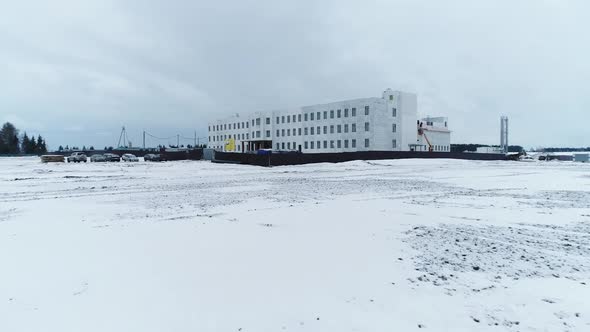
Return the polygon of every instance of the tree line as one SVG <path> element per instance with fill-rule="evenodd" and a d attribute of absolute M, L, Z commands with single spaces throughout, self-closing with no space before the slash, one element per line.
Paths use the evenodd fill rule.
<path fill-rule="evenodd" d="M 18 130 L 11 122 L 5 122 L 0 130 L 0 154 L 43 154 L 47 152 L 47 148 L 46 141 L 39 134 L 37 137 L 33 136 L 29 137 L 25 131 L 21 137 Z"/>
<path fill-rule="evenodd" d="M 473 152 L 477 151 L 478 146 L 479 147 L 490 147 L 490 145 L 474 144 L 451 144 L 451 152 L 462 152 L 466 151 Z M 519 152 L 519 153 L 524 151 L 524 147 L 517 145 L 510 145 L 508 148 L 508 152 Z"/>

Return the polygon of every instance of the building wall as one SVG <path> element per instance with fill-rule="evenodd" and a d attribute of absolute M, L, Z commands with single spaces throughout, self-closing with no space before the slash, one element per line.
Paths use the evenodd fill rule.
<path fill-rule="evenodd" d="M 242 142 L 256 140 L 272 141 L 272 149 L 277 150 L 300 150 L 306 153 L 346 152 L 363 151 L 410 151 L 409 145 L 417 141 L 417 98 L 415 94 L 389 90 L 384 91 L 381 98 L 376 97 L 356 99 L 325 104 L 313 105 L 285 111 L 257 112 L 244 116 L 237 115 L 226 119 L 209 123 L 209 138 L 208 147 L 220 151 L 228 151 L 225 145 L 226 140 L 235 137 L 235 152 L 242 152 Z"/>

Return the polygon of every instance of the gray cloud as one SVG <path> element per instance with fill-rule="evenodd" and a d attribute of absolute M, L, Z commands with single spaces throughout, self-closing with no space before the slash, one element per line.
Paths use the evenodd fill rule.
<path fill-rule="evenodd" d="M 196 129 L 199 136 L 206 136 L 206 121 L 238 112 L 279 109 L 367 96 L 378 96 L 386 87 L 415 92 L 419 98 L 419 112 L 424 115 L 447 115 L 450 119 L 454 142 L 498 143 L 499 137 L 499 116 L 505 114 L 511 118 L 511 142 L 528 146 L 557 145 L 590 146 L 590 138 L 585 132 L 586 122 L 590 121 L 589 55 L 589 5 L 584 1 L 357 1 L 160 1 L 92 1 L 76 2 L 57 0 L 44 4 L 37 1 L 24 0 L 4 5 L 0 15 L 0 120 L 12 120 L 19 128 L 44 135 L 54 147 L 60 144 L 115 145 L 120 125 L 125 124 L 137 143 L 143 128 L 163 137 L 180 132 L 189 137 Z"/>

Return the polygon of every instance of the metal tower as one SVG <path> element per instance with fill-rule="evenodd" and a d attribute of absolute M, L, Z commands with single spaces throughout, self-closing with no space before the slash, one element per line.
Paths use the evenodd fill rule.
<path fill-rule="evenodd" d="M 508 141 L 508 117 L 506 116 L 502 116 L 501 119 L 501 139 L 500 146 L 504 153 L 508 153 L 509 142 Z"/>

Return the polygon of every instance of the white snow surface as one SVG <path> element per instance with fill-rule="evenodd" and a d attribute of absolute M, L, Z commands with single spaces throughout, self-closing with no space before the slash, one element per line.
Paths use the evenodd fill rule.
<path fill-rule="evenodd" d="M 41 164 L 37 158 L 0 158 L 0 332 L 73 331 L 428 331 L 590 331 L 590 164 L 547 162 L 528 163 L 448 160 L 394 160 L 265 168 L 204 162 Z"/>

